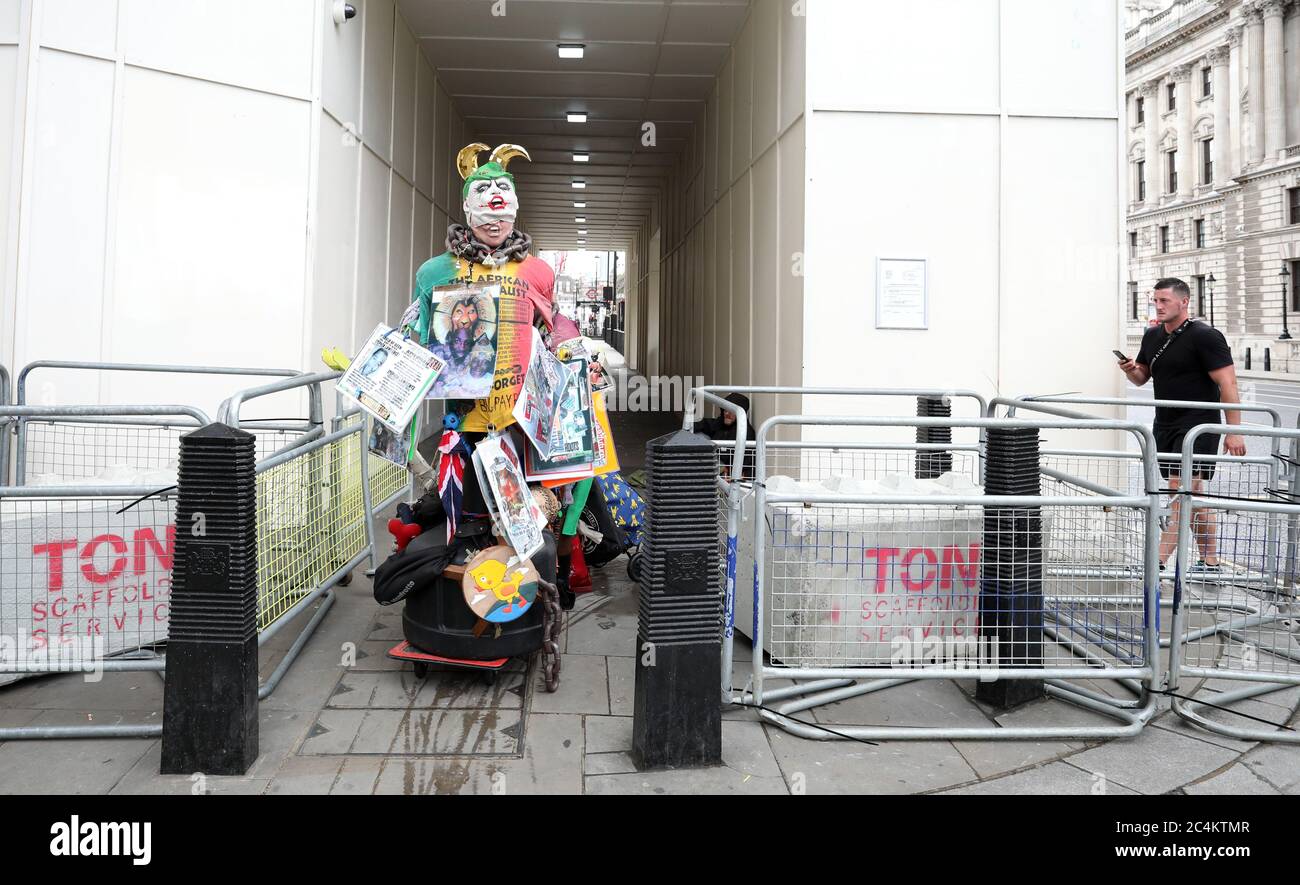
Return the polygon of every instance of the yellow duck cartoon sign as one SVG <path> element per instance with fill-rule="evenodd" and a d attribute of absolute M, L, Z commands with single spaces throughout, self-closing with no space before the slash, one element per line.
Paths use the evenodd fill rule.
<path fill-rule="evenodd" d="M 513 548 L 506 546 L 495 546 L 479 552 L 467 563 L 462 589 L 466 603 L 477 616 L 491 623 L 506 623 L 523 616 L 532 606 L 537 596 L 539 574 L 530 559 L 519 559 Z"/>

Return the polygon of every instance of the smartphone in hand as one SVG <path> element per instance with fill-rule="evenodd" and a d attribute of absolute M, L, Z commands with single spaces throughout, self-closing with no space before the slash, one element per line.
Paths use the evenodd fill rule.
<path fill-rule="evenodd" d="M 1117 350 L 1112 351 L 1120 363 L 1126 362 L 1130 359 L 1126 355 L 1121 352 Z"/>

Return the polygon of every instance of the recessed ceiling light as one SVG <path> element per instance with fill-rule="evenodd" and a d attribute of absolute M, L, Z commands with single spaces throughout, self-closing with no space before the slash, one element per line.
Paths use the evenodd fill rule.
<path fill-rule="evenodd" d="M 581 236 L 585 236 L 588 232 L 588 230 L 584 229 L 580 229 L 577 233 Z"/>
<path fill-rule="evenodd" d="M 584 189 L 586 186 L 586 182 L 582 180 L 572 180 L 572 187 L 575 189 Z"/>
<path fill-rule="evenodd" d="M 583 112 L 569 112 L 567 115 L 567 122 L 572 123 L 586 123 L 588 119 L 587 113 Z"/>
<path fill-rule="evenodd" d="M 574 219 L 575 223 L 581 224 L 586 222 L 586 218 L 583 216 L 579 216 Z"/>
<path fill-rule="evenodd" d="M 574 152 L 572 156 L 573 161 L 576 162 L 584 163 L 589 161 L 589 154 L 585 153 L 578 153 Z"/>
<path fill-rule="evenodd" d="M 584 57 L 585 48 L 585 44 L 558 44 L 558 54 L 560 58 L 573 59 L 580 59 Z"/>
<path fill-rule="evenodd" d="M 574 202 L 572 206 L 576 209 L 585 209 L 587 204 L 584 202 Z"/>

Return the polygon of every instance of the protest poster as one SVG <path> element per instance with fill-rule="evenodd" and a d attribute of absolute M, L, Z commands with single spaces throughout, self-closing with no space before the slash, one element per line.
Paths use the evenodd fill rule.
<path fill-rule="evenodd" d="M 619 464 L 603 392 L 593 391 L 592 402 L 595 456 L 593 460 L 593 476 L 600 476 L 619 470 Z"/>
<path fill-rule="evenodd" d="M 592 397 L 587 370 L 587 361 L 579 359 L 563 364 L 570 370 L 570 378 L 558 405 L 556 429 L 551 440 L 549 457 L 542 457 L 530 447 L 526 454 L 525 469 L 529 481 L 543 481 L 548 485 L 562 484 L 566 481 L 592 477 L 595 456 L 594 423 L 592 412 Z"/>
<path fill-rule="evenodd" d="M 501 285 L 468 284 L 435 288 L 431 296 L 434 306 L 429 331 L 430 351 L 446 363 L 445 369 L 427 395 L 431 399 L 476 399 L 488 396 L 492 391 L 497 363 Z"/>
<path fill-rule="evenodd" d="M 347 398 L 355 402 L 395 433 L 401 434 L 445 366 L 444 361 L 415 342 L 381 323 L 376 328 L 337 383 L 336 389 Z"/>
<path fill-rule="evenodd" d="M 407 465 L 407 447 L 404 433 L 395 433 L 383 424 L 369 416 L 368 448 L 371 453 L 379 457 L 404 467 Z"/>
<path fill-rule="evenodd" d="M 489 392 L 474 398 L 473 406 L 462 422 L 462 431 L 477 432 L 503 430 L 515 422 L 513 410 L 523 382 L 532 347 L 532 306 L 528 299 L 502 295 L 498 300 L 495 375 Z"/>
<path fill-rule="evenodd" d="M 539 332 L 534 328 L 532 332 L 532 350 L 523 384 L 513 410 L 514 417 L 525 436 L 543 459 L 549 456 L 557 428 L 561 395 L 568 385 L 570 370 L 544 346 Z"/>
<path fill-rule="evenodd" d="M 474 449 L 473 462 L 482 488 L 491 492 L 484 498 L 493 510 L 499 526 L 520 558 L 527 558 L 543 546 L 543 532 L 546 520 L 527 485 L 519 458 L 508 437 L 491 435 L 479 442 Z"/>

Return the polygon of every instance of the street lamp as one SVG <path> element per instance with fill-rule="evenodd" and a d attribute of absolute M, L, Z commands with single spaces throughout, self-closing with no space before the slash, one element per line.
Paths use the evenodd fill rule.
<path fill-rule="evenodd" d="M 1279 336 L 1279 340 L 1290 340 L 1292 337 L 1289 332 L 1287 323 L 1288 293 L 1288 287 L 1290 274 L 1285 263 L 1279 273 L 1283 290 L 1282 307 L 1283 333 Z"/>
<path fill-rule="evenodd" d="M 1211 326 L 1214 327 L 1214 304 L 1213 291 L 1216 278 L 1212 272 L 1207 278 L 1207 282 L 1209 286 L 1209 321 Z"/>

